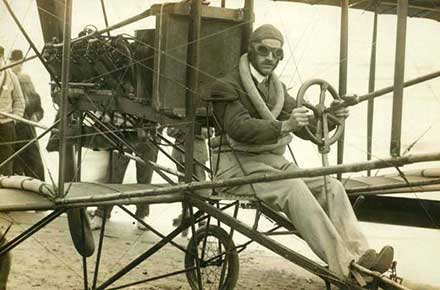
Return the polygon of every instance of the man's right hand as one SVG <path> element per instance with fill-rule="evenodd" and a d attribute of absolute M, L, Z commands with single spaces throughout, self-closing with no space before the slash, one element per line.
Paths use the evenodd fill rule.
<path fill-rule="evenodd" d="M 304 107 L 300 107 L 292 110 L 290 117 L 288 120 L 282 122 L 281 132 L 295 132 L 301 129 L 305 126 L 309 125 L 309 110 Z"/>

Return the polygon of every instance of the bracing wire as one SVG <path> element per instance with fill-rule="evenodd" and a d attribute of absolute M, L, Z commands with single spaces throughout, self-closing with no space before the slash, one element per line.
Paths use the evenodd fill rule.
<path fill-rule="evenodd" d="M 293 50 L 292 49 L 290 45 L 289 43 L 289 49 Z M 186 89 L 190 89 L 184 85 L 183 85 Z M 298 68 L 298 64 L 296 63 L 295 64 Z M 76 136 L 76 138 L 80 137 L 81 136 Z M 298 70 L 298 75 L 300 75 L 299 72 Z M 199 70 L 199 71 L 203 73 L 203 72 Z M 137 63 L 139 63 L 138 61 Z M 293 53 L 292 54 L 293 56 Z"/>

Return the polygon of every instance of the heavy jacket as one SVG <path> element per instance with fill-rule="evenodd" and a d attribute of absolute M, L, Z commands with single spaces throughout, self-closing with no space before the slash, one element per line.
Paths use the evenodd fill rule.
<path fill-rule="evenodd" d="M 24 113 L 25 107 L 25 103 L 23 93 L 20 86 L 19 82 L 16 76 L 13 72 L 7 70 L 0 73 L 0 111 L 13 114 L 22 117 Z M 8 123 L 12 121 L 11 119 L 0 115 L 0 124 Z"/>
<path fill-rule="evenodd" d="M 43 117 L 44 113 L 43 109 L 41 105 L 41 100 L 39 95 L 36 91 L 31 79 L 29 75 L 22 73 L 17 75 L 24 96 L 25 102 L 25 107 L 24 118 L 34 121 L 40 121 Z"/>
<path fill-rule="evenodd" d="M 281 122 L 289 118 L 292 111 L 296 106 L 296 100 L 288 94 L 284 83 L 285 98 L 284 105 L 281 112 L 276 120 L 267 120 L 261 118 L 251 101 L 243 86 L 238 69 L 234 69 L 231 73 L 215 82 L 211 88 L 211 98 L 213 101 L 214 114 L 219 123 L 220 128 L 216 128 L 216 132 L 220 132 L 220 135 L 225 134 L 237 141 L 244 144 L 261 145 L 275 144 L 283 135 L 281 131 Z M 270 111 L 275 104 L 275 100 L 271 93 L 274 91 L 269 84 L 270 82 L 257 85 L 260 92 Z M 295 134 L 304 139 L 309 139 L 303 129 Z M 226 138 L 222 138 L 222 149 L 227 143 Z M 220 142 L 216 139 L 215 144 Z"/>

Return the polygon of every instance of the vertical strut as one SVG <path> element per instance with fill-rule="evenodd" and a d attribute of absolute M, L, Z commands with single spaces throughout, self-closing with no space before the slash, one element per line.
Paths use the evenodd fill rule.
<path fill-rule="evenodd" d="M 95 290 L 96 288 L 99 272 L 99 267 L 100 265 L 102 252 L 104 240 L 105 229 L 107 218 L 106 219 L 108 212 L 108 207 L 104 207 L 103 212 L 103 216 L 101 225 L 101 229 L 100 233 L 99 240 L 98 250 L 95 263 L 95 267 L 92 285 L 92 290 Z"/>
<path fill-rule="evenodd" d="M 82 254 L 83 274 L 83 276 L 84 290 L 88 290 L 89 289 L 88 284 L 88 274 L 87 259 L 86 255 L 84 255 Z M 85 215 L 86 215 L 85 211 L 80 211 L 81 231 L 81 235 L 82 243 L 83 247 L 84 247 L 86 243 L 85 240 Z"/>
<path fill-rule="evenodd" d="M 186 95 L 186 116 L 189 125 L 185 137 L 185 182 L 192 182 L 193 166 L 193 157 L 194 150 L 193 146 L 194 142 L 195 115 L 194 100 L 198 93 L 199 81 L 199 69 L 200 49 L 199 38 L 200 40 L 202 22 L 201 13 L 201 0 L 193 0 L 191 3 L 191 23 L 189 36 L 188 59 L 189 59 L 187 83 L 189 88 Z M 183 219 L 185 219 L 186 212 L 190 214 L 192 235 L 195 237 L 195 222 L 193 210 L 188 198 L 185 198 L 183 209 Z M 198 257 L 198 242 L 196 238 L 194 238 L 196 253 L 196 266 L 198 281 L 198 289 L 203 290 L 202 280 L 201 282 L 200 263 Z M 192 193 L 186 190 L 185 195 L 187 196 Z"/>
<path fill-rule="evenodd" d="M 109 26 L 108 18 L 105 5 L 104 0 L 100 0 L 101 5 L 103 13 L 105 25 L 107 29 Z M 110 31 L 107 31 L 108 36 L 110 36 Z"/>
<path fill-rule="evenodd" d="M 248 51 L 248 47 L 250 34 L 251 34 L 253 30 L 254 12 L 254 0 L 245 0 L 244 7 L 244 21 L 246 22 L 243 29 L 242 40 L 242 46 L 241 48 L 243 53 Z"/>
<path fill-rule="evenodd" d="M 349 0 L 341 0 L 341 18 L 340 45 L 339 80 L 339 94 L 341 97 L 345 95 L 347 91 L 348 65 L 347 67 L 348 59 L 348 10 Z M 337 154 L 337 163 L 342 165 L 344 154 L 344 137 L 345 133 L 342 133 L 338 141 Z M 341 179 L 342 174 L 337 174 L 338 179 Z"/>
<path fill-rule="evenodd" d="M 390 154 L 394 157 L 400 156 L 401 142 L 402 111 L 403 105 L 404 72 L 405 66 L 406 31 L 408 10 L 408 0 L 398 0 L 398 13 L 396 45 L 395 62 L 394 80 L 393 103 L 392 122 Z"/>
<path fill-rule="evenodd" d="M 71 37 L 72 4 L 72 0 L 66 0 L 65 6 L 63 38 L 64 39 L 63 46 L 61 88 L 62 95 L 60 101 L 60 106 L 59 113 L 60 119 L 59 134 L 60 138 L 59 155 L 59 163 L 58 196 L 60 197 L 64 195 L 64 186 L 66 170 L 66 154 L 67 150 L 66 141 L 66 130 L 68 117 L 67 113 L 68 99 L 68 91 L 70 75 L 70 55 L 71 49 L 70 45 Z"/>
<path fill-rule="evenodd" d="M 377 36 L 378 16 L 378 8 L 376 4 L 374 16 L 373 32 L 372 41 L 370 62 L 369 81 L 369 85 L 368 89 L 369 93 L 374 92 L 375 88 L 376 61 Z M 374 115 L 374 99 L 369 99 L 368 102 L 367 125 L 367 160 L 371 160 L 372 154 L 373 127 Z M 369 177 L 371 174 L 371 170 L 366 171 Z"/>
<path fill-rule="evenodd" d="M 193 160 L 193 151 L 195 119 L 195 115 L 194 100 L 198 92 L 199 74 L 199 68 L 200 48 L 199 41 L 201 30 L 201 0 L 191 1 L 191 23 L 189 37 L 188 56 L 189 62 L 187 68 L 187 85 L 188 89 L 186 95 L 185 103 L 186 111 L 186 117 L 189 125 L 188 125 L 185 137 L 185 182 L 192 182 Z"/>

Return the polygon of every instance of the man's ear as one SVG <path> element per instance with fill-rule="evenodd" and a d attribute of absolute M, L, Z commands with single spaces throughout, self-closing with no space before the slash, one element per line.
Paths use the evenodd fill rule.
<path fill-rule="evenodd" d="M 250 61 L 252 61 L 255 55 L 253 47 L 250 43 L 248 46 L 248 51 L 247 49 L 248 55 L 249 62 Z"/>
<path fill-rule="evenodd" d="M 250 57 L 254 57 L 254 46 L 255 42 L 249 42 L 248 45 L 247 50 L 248 54 Z"/>

